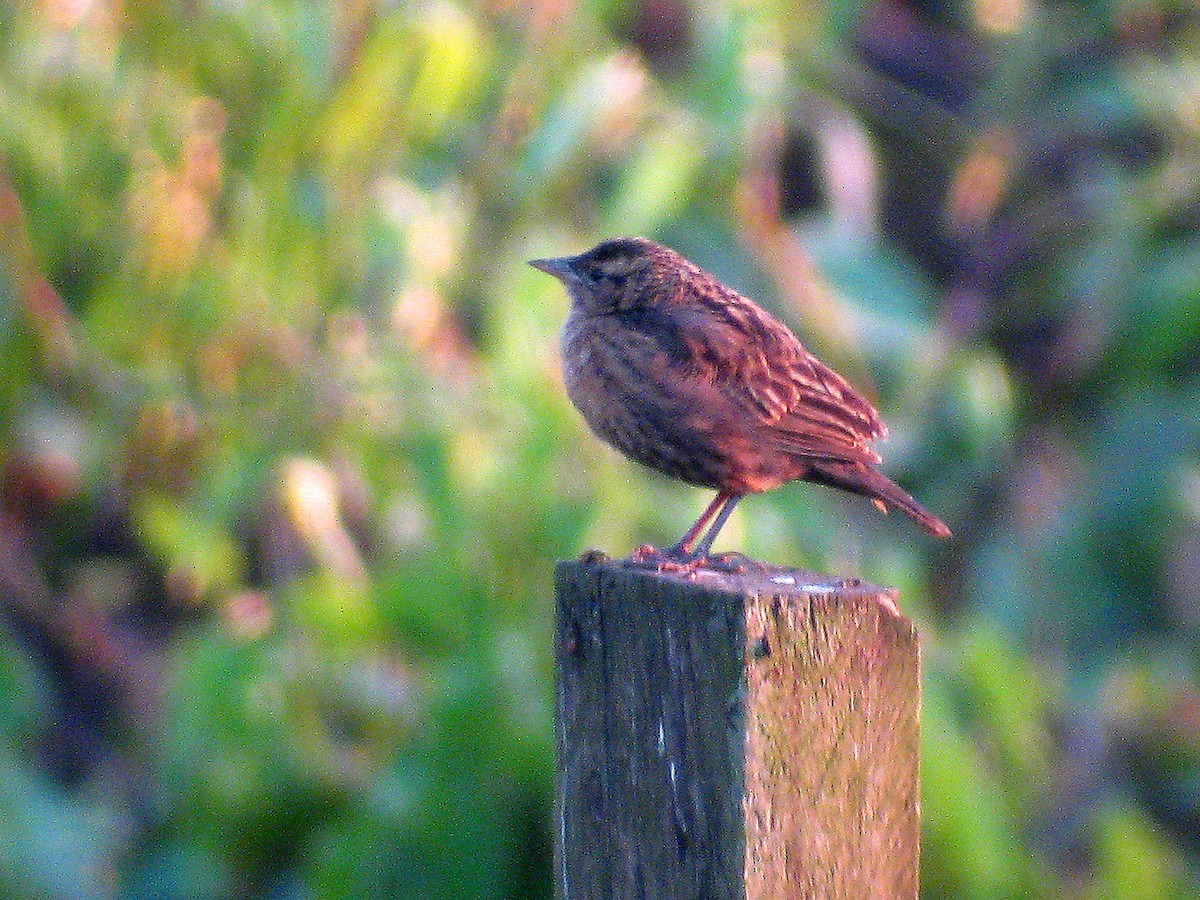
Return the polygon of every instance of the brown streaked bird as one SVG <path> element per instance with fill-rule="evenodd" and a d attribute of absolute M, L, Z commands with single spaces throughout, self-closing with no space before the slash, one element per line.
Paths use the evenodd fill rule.
<path fill-rule="evenodd" d="M 870 445 L 888 432 L 876 409 L 839 375 L 808 352 L 785 324 L 673 250 L 644 238 L 611 239 L 578 256 L 532 260 L 529 264 L 561 280 L 570 295 L 571 307 L 561 340 L 566 392 L 592 431 L 631 459 L 669 476 L 718 491 L 714 500 L 681 540 L 662 554 L 673 559 L 694 560 L 705 556 L 739 499 L 798 479 L 823 484 L 868 497 L 880 508 L 898 507 L 934 537 L 949 537 L 949 528 L 873 467 L 882 460 Z"/>

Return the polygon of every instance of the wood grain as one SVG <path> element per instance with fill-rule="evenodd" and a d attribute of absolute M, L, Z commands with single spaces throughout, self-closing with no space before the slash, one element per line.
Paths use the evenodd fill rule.
<path fill-rule="evenodd" d="M 559 899 L 648 898 L 699 900 L 917 896 L 919 656 L 916 634 L 910 622 L 895 611 L 893 591 L 750 562 L 745 573 L 698 572 L 692 578 L 605 560 L 560 563 L 557 572 L 557 789 L 555 874 Z"/>

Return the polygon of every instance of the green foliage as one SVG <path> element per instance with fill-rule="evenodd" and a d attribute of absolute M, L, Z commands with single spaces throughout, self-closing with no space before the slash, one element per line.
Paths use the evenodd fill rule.
<path fill-rule="evenodd" d="M 1200 807 L 1199 622 L 1200 181 L 1192 77 L 1200 25 L 1172 4 L 632 3 L 47 3 L 0 3 L 0 718 L 0 895 L 7 897 L 549 897 L 552 775 L 551 569 L 554 560 L 597 545 L 614 552 L 675 539 L 704 499 L 634 468 L 589 436 L 562 393 L 555 348 L 566 305 L 561 289 L 523 260 L 581 250 L 607 235 L 641 233 L 663 239 L 792 321 L 806 342 L 878 400 L 892 429 L 887 470 L 956 529 L 955 543 L 934 548 L 905 523 L 822 489 L 794 486 L 743 503 L 724 536 L 755 556 L 897 584 L 926 636 L 923 879 L 929 897 L 1184 897 L 1195 891 Z"/>

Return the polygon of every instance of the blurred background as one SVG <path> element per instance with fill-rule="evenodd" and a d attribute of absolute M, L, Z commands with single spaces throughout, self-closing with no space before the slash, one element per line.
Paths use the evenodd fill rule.
<path fill-rule="evenodd" d="M 552 794 L 552 562 L 595 545 L 616 554 L 676 539 L 710 497 L 640 470 L 591 438 L 563 395 L 556 352 L 567 298 L 525 259 L 579 252 L 605 237 L 640 233 L 666 242 L 789 320 L 808 345 L 876 400 L 892 428 L 885 469 L 956 531 L 942 544 L 862 501 L 801 484 L 744 502 L 718 547 L 894 586 L 925 637 L 923 895 L 933 898 L 1183 898 L 1198 895 L 1200 829 L 1200 8 L 1188 0 L 691 2 L 286 2 L 282 0 L 11 0 L 0 5 L 0 898 L 549 898 Z"/>

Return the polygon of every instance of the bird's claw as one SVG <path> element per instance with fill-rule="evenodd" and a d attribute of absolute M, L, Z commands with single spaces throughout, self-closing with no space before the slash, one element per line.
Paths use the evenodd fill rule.
<path fill-rule="evenodd" d="M 721 553 L 707 560 L 708 567 L 714 570 L 731 574 L 742 574 L 748 571 L 751 565 L 762 565 L 740 552 L 731 551 Z"/>
<path fill-rule="evenodd" d="M 655 568 L 659 572 L 666 572 L 683 575 L 693 579 L 698 571 L 710 563 L 707 557 L 698 555 L 687 555 L 669 548 L 661 550 L 650 545 L 642 545 L 633 551 L 629 560 L 638 565 Z"/>

